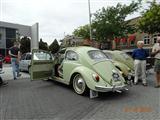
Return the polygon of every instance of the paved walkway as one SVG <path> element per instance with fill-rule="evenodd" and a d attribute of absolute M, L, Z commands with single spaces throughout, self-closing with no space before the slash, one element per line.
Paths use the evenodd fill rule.
<path fill-rule="evenodd" d="M 8 86 L 0 87 L 0 120 L 160 120 L 160 89 L 154 88 L 155 81 L 154 78 L 154 74 L 148 74 L 147 79 L 149 86 L 145 87 L 140 84 L 130 87 L 129 86 L 129 91 L 121 93 L 111 93 L 113 92 L 105 93 L 100 93 L 98 98 L 91 99 L 87 96 L 81 96 L 76 94 L 71 87 L 62 84 L 57 82 L 49 81 L 30 81 L 30 79 L 24 79 L 29 77 L 28 73 L 23 73 L 22 77 L 18 80 L 12 80 L 12 74 L 10 65 L 5 65 L 4 69 L 5 73 L 3 78 L 9 82 Z"/>
<path fill-rule="evenodd" d="M 13 80 L 13 76 L 11 64 L 3 64 L 3 68 L 4 74 L 1 74 L 2 79 L 5 80 Z M 26 72 L 21 72 L 21 74 L 22 74 L 20 78 L 17 79 L 23 79 L 30 78 L 29 74 Z"/>

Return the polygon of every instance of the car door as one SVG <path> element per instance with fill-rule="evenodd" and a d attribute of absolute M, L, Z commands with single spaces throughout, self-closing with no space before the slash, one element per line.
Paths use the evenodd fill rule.
<path fill-rule="evenodd" d="M 65 55 L 65 59 L 63 61 L 63 72 L 64 80 L 67 82 L 69 82 L 71 73 L 74 68 L 78 66 L 78 55 L 75 51 L 69 50 L 68 50 Z"/>
<path fill-rule="evenodd" d="M 30 71 L 31 76 L 31 80 L 38 80 L 47 79 L 51 77 L 53 73 L 52 71 L 53 71 L 54 66 L 54 62 L 52 54 L 46 51 L 40 50 L 32 50 L 31 64 Z"/>

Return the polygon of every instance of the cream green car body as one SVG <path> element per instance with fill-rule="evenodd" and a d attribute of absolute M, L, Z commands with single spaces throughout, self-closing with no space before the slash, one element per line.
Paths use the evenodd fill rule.
<path fill-rule="evenodd" d="M 65 53 L 61 52 L 57 53 L 53 58 L 51 54 L 51 53 L 41 50 L 33 50 L 32 53 L 32 57 L 30 70 L 31 76 L 31 80 L 39 80 L 50 79 L 63 83 L 67 85 L 72 85 L 74 90 L 77 94 L 84 94 L 87 90 L 88 89 L 99 92 L 118 91 L 122 90 L 126 90 L 126 86 L 125 81 L 123 77 L 119 71 L 110 60 L 107 59 L 103 52 L 102 52 L 98 49 L 90 47 L 86 47 L 82 46 L 80 47 L 72 47 L 65 49 Z M 60 66 L 62 66 L 62 70 L 63 76 L 59 75 L 60 70 Z M 64 59 L 61 58 L 62 54 L 64 55 Z"/>
<path fill-rule="evenodd" d="M 112 61 L 116 68 L 118 68 L 122 73 L 125 78 L 127 78 L 128 75 L 134 76 L 134 62 L 133 58 L 132 58 L 128 55 L 122 51 L 114 50 L 116 51 L 104 50 L 103 51 Z"/>

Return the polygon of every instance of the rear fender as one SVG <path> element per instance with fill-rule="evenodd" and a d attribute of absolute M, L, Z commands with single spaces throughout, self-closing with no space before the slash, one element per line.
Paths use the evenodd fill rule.
<path fill-rule="evenodd" d="M 71 85 L 75 75 L 77 74 L 81 74 L 85 81 L 88 88 L 92 90 L 95 90 L 95 85 L 104 86 L 111 86 L 99 76 L 100 78 L 98 82 L 93 79 L 92 75 L 97 73 L 92 70 L 86 67 L 82 66 L 81 66 L 76 68 L 71 72 L 70 77 L 70 83 Z"/>

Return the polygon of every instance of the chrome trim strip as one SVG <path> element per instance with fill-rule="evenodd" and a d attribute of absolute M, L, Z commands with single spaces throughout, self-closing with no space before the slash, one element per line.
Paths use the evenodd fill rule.
<path fill-rule="evenodd" d="M 98 91 L 103 92 L 107 92 L 111 91 L 115 92 L 117 90 L 126 90 L 126 85 L 122 85 L 124 86 L 114 86 L 110 87 L 100 86 L 95 86 L 95 89 Z"/>

